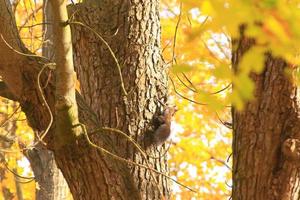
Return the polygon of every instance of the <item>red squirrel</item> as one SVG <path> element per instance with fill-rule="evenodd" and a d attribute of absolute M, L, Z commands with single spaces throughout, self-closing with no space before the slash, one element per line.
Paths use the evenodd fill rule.
<path fill-rule="evenodd" d="M 162 145 L 169 137 L 171 133 L 171 124 L 172 118 L 177 111 L 178 110 L 176 106 L 170 106 L 172 107 L 167 107 L 159 117 L 158 115 L 158 120 L 160 124 L 153 134 L 153 144 L 157 146 Z"/>

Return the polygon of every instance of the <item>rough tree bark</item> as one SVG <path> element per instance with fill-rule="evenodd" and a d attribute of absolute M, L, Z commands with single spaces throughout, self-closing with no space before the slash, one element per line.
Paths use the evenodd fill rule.
<path fill-rule="evenodd" d="M 285 70 L 293 67 L 280 58 L 272 57 L 271 52 L 266 52 L 265 69 L 261 74 L 250 74 L 256 86 L 255 93 L 255 99 L 245 105 L 245 108 L 241 113 L 233 109 L 233 187 L 232 196 L 234 200 L 244 200 L 248 199 L 263 200 L 267 199 L 274 200 L 290 200 L 299 199 L 299 192 L 300 188 L 299 183 L 299 139 L 300 134 L 298 113 L 297 96 L 297 89 L 292 77 L 286 74 Z M 234 70 L 238 70 L 237 66 L 242 55 L 254 45 L 256 40 L 244 37 L 243 32 L 241 28 L 241 36 L 239 40 L 234 40 L 233 45 L 233 54 L 232 61 Z"/>
<path fill-rule="evenodd" d="M 87 1 L 81 4 L 76 4 L 70 9 L 74 11 L 70 22 L 73 28 L 74 59 L 76 68 L 81 85 L 81 91 L 83 98 L 77 93 L 80 122 L 87 127 L 87 131 L 92 142 L 116 155 L 145 166 L 148 161 L 153 168 L 167 174 L 166 156 L 162 156 L 158 159 L 144 158 L 125 137 L 113 131 L 94 131 L 100 127 L 106 126 L 121 130 L 143 145 L 144 141 L 144 136 L 150 128 L 154 113 L 162 108 L 158 101 L 166 102 L 167 96 L 167 76 L 161 60 L 160 43 L 160 30 L 158 12 L 158 1 L 149 2 L 144 0 L 132 1 L 107 1 Z M 67 135 L 60 130 L 58 135 L 56 129 L 52 128 L 45 139 L 48 148 L 54 150 L 56 162 L 66 178 L 74 199 L 161 199 L 160 191 L 165 198 L 169 198 L 168 179 L 164 176 L 154 173 L 156 182 L 148 169 L 127 163 L 115 158 L 92 146 L 88 142 L 84 131 L 77 135 Z M 46 60 L 37 57 L 16 53 L 15 50 L 30 54 L 21 42 L 18 36 L 8 0 L 0 0 L 0 18 L 4 23 L 0 23 L 0 32 L 5 39 L 14 49 L 9 48 L 4 41 L 0 39 L 0 74 L 8 87 L 19 102 L 27 116 L 30 125 L 36 130 L 38 134 L 43 132 L 49 123 L 49 116 L 42 102 L 37 85 L 37 75 Z M 55 100 L 53 85 L 51 81 L 44 90 L 44 94 L 53 112 Z M 151 148 L 148 153 L 155 156 L 161 155 L 161 151 L 156 148 Z M 108 42 L 109 46 L 116 56 L 115 60 L 109 49 L 101 39 L 99 34 Z M 42 83 L 46 82 L 48 71 L 42 76 Z M 91 29 L 73 21 L 78 21 L 88 25 Z M 121 64 L 119 69 L 116 63 L 116 59 Z"/>

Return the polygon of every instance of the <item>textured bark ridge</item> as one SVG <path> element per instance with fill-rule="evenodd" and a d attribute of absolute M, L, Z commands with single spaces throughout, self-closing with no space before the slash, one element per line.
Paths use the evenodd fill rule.
<path fill-rule="evenodd" d="M 233 109 L 233 193 L 232 195 L 233 199 L 251 199 L 262 200 L 266 199 L 275 200 L 286 200 L 299 199 L 299 163 L 299 131 L 298 108 L 296 96 L 296 87 L 292 81 L 292 77 L 288 77 L 284 70 L 291 67 L 282 59 L 273 57 L 271 54 L 266 52 L 265 70 L 260 74 L 251 74 L 251 77 L 255 83 L 256 88 L 255 93 L 255 100 L 247 103 L 243 111 L 239 112 Z M 232 61 L 234 70 L 238 70 L 237 66 L 240 58 L 251 46 L 255 45 L 254 39 L 245 38 L 242 33 L 241 38 L 233 42 L 233 56 Z"/>

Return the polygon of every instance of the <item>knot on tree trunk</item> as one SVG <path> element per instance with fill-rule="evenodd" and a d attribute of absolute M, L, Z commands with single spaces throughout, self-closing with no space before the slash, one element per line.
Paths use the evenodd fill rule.
<path fill-rule="evenodd" d="M 282 151 L 286 158 L 291 161 L 293 162 L 297 162 L 297 164 L 300 160 L 300 140 L 298 139 L 292 139 L 290 138 L 285 140 L 282 146 Z"/>

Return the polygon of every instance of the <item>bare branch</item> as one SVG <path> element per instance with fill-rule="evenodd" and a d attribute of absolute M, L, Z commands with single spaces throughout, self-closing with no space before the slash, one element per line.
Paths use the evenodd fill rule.
<path fill-rule="evenodd" d="M 57 66 L 55 71 L 56 77 L 56 89 L 55 93 L 56 99 L 55 105 L 56 113 L 56 131 L 55 131 L 58 141 L 54 144 L 59 148 L 64 145 L 71 141 L 79 135 L 80 135 L 81 129 L 75 129 L 74 125 L 79 123 L 78 115 L 78 111 L 75 94 L 75 88 L 76 74 L 74 70 L 73 59 L 73 54 L 71 36 L 71 32 L 70 27 L 67 22 L 68 21 L 67 8 L 66 9 L 67 1 L 65 0 L 51 0 L 50 2 L 52 6 L 53 16 L 53 29 L 55 33 L 54 36 L 54 45 L 55 61 Z M 67 139 L 64 137 L 70 137 Z"/>

